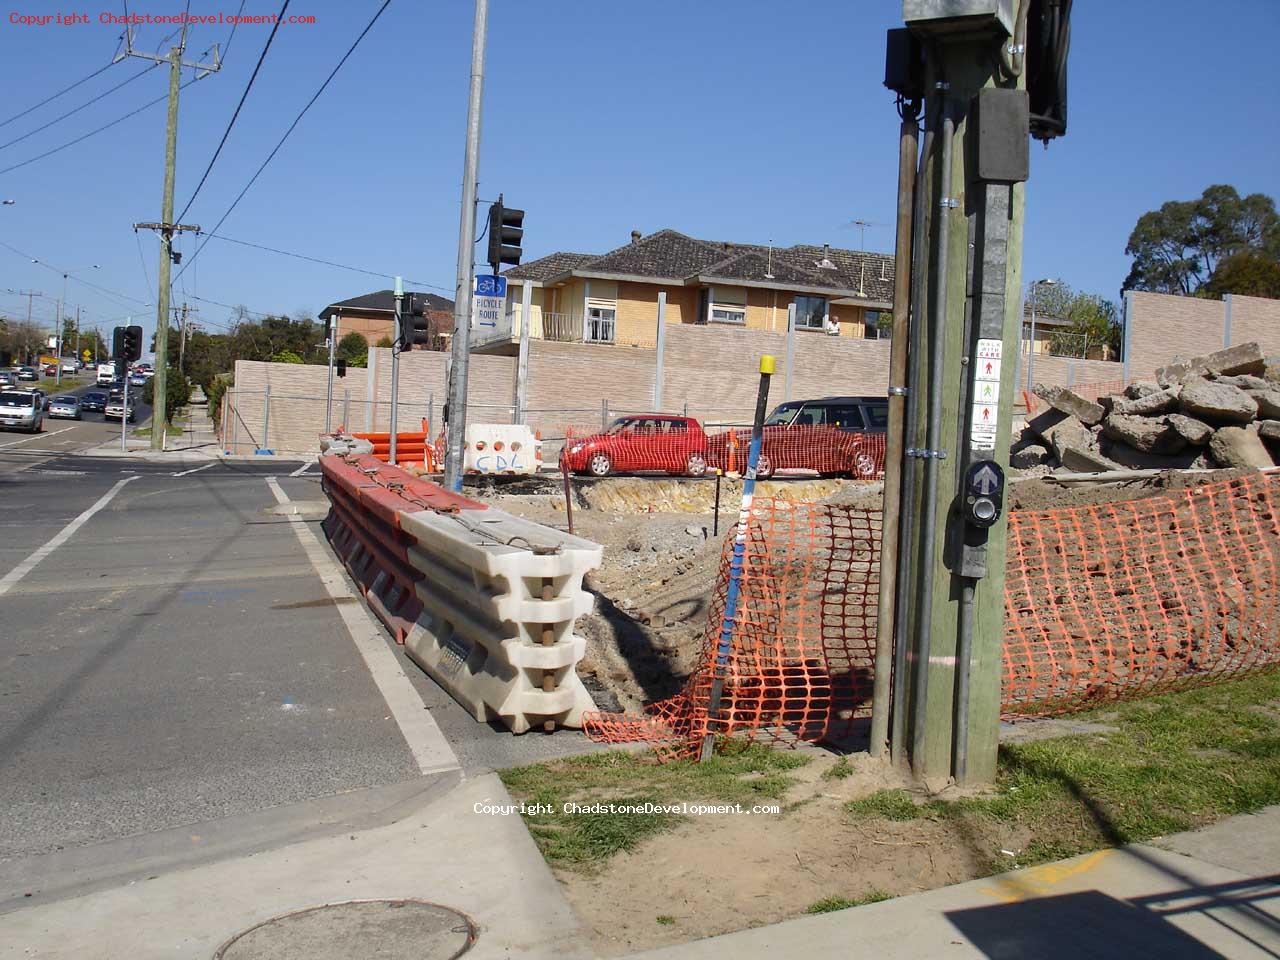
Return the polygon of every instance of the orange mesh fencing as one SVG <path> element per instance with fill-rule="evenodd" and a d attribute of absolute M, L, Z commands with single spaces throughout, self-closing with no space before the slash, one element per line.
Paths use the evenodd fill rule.
<path fill-rule="evenodd" d="M 1084 708 L 1099 700 L 1150 694 L 1223 677 L 1280 662 L 1280 587 L 1276 586 L 1280 555 L 1280 477 L 1254 473 L 1245 477 L 1136 500 L 1043 512 L 1015 512 L 1011 515 L 1006 586 L 1006 624 L 1002 702 L 1006 714 L 1044 715 Z"/>
<path fill-rule="evenodd" d="M 1256 474 L 1143 499 L 1039 512 L 1013 511 L 1010 515 L 1002 701 L 1005 716 L 1051 715 L 1085 708 L 1105 699 L 1129 698 L 1224 678 L 1280 662 L 1280 476 Z M 723 613 L 733 532 L 728 534 L 698 665 L 680 694 L 650 706 L 645 717 L 593 713 L 584 716 L 584 729 L 593 739 L 610 742 L 650 741 L 663 759 L 693 756 L 707 732 L 786 744 L 848 737 L 856 720 L 869 713 L 876 628 L 881 525 L 879 509 L 759 498 L 753 504 L 720 714 L 709 716 L 709 700 Z"/>
<path fill-rule="evenodd" d="M 874 509 L 838 507 L 820 503 L 757 499 L 751 513 L 738 603 L 720 710 L 714 718 L 709 713 L 710 689 L 717 674 L 716 657 L 724 611 L 733 533 L 726 537 L 716 592 L 709 611 L 699 664 L 678 695 L 650 706 L 646 717 L 596 713 L 584 715 L 584 730 L 594 739 L 609 742 L 651 741 L 664 760 L 693 756 L 706 733 L 788 743 L 846 736 L 858 717 L 869 712 L 878 588 L 880 512 Z"/>

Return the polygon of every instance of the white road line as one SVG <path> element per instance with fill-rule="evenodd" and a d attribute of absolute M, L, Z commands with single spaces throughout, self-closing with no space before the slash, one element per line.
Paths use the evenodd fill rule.
<path fill-rule="evenodd" d="M 173 477 L 181 477 L 205 470 L 217 465 L 217 461 L 214 461 L 201 466 L 172 474 Z"/>
<path fill-rule="evenodd" d="M 54 431 L 37 433 L 20 440 L 14 441 L 8 443 L 0 444 L 0 448 L 5 448 L 39 439 L 47 439 L 76 428 L 74 426 L 70 426 Z"/>
<path fill-rule="evenodd" d="M 343 570 L 299 515 L 289 515 L 288 519 L 298 539 L 330 597 L 357 601 L 335 603 L 337 610 L 401 731 L 423 775 L 460 767 L 456 756 L 404 671 L 399 659 L 387 646 L 383 629 L 364 605 L 350 590 Z M 291 502 L 274 477 L 265 477 L 266 481 L 279 504 Z"/>
<path fill-rule="evenodd" d="M 105 494 L 91 506 L 74 519 L 55 536 L 20 563 L 0 580 L 0 597 L 4 596 L 13 586 L 19 582 L 46 557 L 64 543 L 85 523 L 95 514 L 106 506 L 128 482 L 139 478 L 131 477 L 119 481 Z"/>
<path fill-rule="evenodd" d="M 312 460 L 305 463 L 295 471 L 289 474 L 290 477 L 297 477 L 303 475 L 308 468 L 314 465 L 317 461 Z"/>

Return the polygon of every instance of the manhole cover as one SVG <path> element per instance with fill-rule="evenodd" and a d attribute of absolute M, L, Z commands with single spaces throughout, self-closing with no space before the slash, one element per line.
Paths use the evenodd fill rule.
<path fill-rule="evenodd" d="M 369 900 L 331 904 L 304 909 L 267 920 L 233 937 L 216 952 L 212 960 L 351 960 L 376 957 L 380 960 L 453 960 L 468 951 L 475 941 L 475 927 L 464 914 L 446 907 L 420 900 Z"/>

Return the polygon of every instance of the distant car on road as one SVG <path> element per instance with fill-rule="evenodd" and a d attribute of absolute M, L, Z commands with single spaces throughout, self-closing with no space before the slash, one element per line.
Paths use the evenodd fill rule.
<path fill-rule="evenodd" d="M 129 382 L 130 386 L 140 387 L 145 386 L 148 380 L 148 376 L 144 373 L 136 371 L 129 376 Z"/>
<path fill-rule="evenodd" d="M 17 379 L 21 381 L 35 382 L 39 380 L 39 374 L 35 368 L 28 366 L 23 366 L 18 369 Z"/>
<path fill-rule="evenodd" d="M 876 477 L 883 471 L 884 447 L 882 436 L 887 431 L 888 411 L 887 397 L 834 397 L 785 403 L 777 407 L 765 420 L 756 477 L 766 480 L 779 470 L 803 470 L 825 476 L 847 476 L 866 479 Z M 707 459 L 712 466 L 737 472 L 744 472 L 751 436 L 751 430 L 735 430 L 713 436 L 708 442 Z"/>
<path fill-rule="evenodd" d="M 123 418 L 129 422 L 136 422 L 136 409 L 131 397 L 128 403 L 127 410 L 123 398 L 116 400 L 110 400 L 106 405 L 104 411 L 104 421 L 119 421 Z"/>
<path fill-rule="evenodd" d="M 80 399 L 80 406 L 82 411 L 91 412 L 103 412 L 108 399 L 107 393 L 97 391 L 85 393 Z"/>
<path fill-rule="evenodd" d="M 36 433 L 42 429 L 44 412 L 41 398 L 36 391 L 12 389 L 0 390 L 0 428 L 20 430 Z"/>
<path fill-rule="evenodd" d="M 105 386 L 116 379 L 115 366 L 113 362 L 98 363 L 96 380 L 99 386 Z"/>
<path fill-rule="evenodd" d="M 17 373 L 10 370 L 0 371 L 0 386 L 15 386 L 18 382 Z"/>
<path fill-rule="evenodd" d="M 78 368 L 76 362 L 73 360 L 63 360 L 61 366 L 62 374 L 74 374 L 78 372 Z"/>
<path fill-rule="evenodd" d="M 568 438 L 560 460 L 561 469 L 601 477 L 616 473 L 655 471 L 698 477 L 705 475 L 707 467 L 706 450 L 707 438 L 700 423 L 693 418 L 655 413 L 623 416 L 617 419 L 604 431 L 580 438 Z"/>
<path fill-rule="evenodd" d="M 51 398 L 48 409 L 49 418 L 61 418 L 81 420 L 82 418 L 80 399 L 74 395 L 67 394 Z"/>

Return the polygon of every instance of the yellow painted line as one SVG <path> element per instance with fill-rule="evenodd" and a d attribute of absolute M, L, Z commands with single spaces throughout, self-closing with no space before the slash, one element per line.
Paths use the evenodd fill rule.
<path fill-rule="evenodd" d="M 1055 888 L 1066 881 L 1088 873 L 1100 866 L 1105 860 L 1117 852 L 1112 849 L 1104 849 L 1084 856 L 1076 860 L 1042 865 L 996 879 L 994 886 L 980 888 L 979 892 L 1007 903 L 1013 903 L 1050 895 L 1054 892 Z"/>

